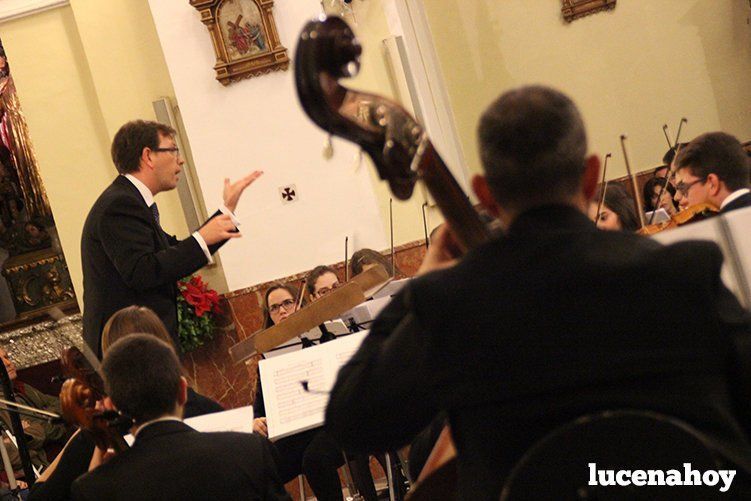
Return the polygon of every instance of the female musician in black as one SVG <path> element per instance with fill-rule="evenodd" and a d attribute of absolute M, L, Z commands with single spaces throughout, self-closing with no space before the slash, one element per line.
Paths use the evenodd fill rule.
<path fill-rule="evenodd" d="M 619 184 L 609 184 L 606 189 L 605 196 L 599 214 L 596 214 L 602 191 L 598 189 L 598 194 L 590 201 L 589 210 L 590 219 L 594 220 L 599 228 L 603 230 L 634 232 L 639 229 L 639 221 L 634 202 L 624 187 Z"/>
<path fill-rule="evenodd" d="M 321 427 L 276 440 L 274 444 L 280 456 L 278 470 L 282 481 L 286 483 L 301 473 L 305 475 L 316 497 L 322 501 L 342 501 L 342 489 L 337 469 L 344 464 L 344 456 L 330 436 Z M 265 310 L 265 327 L 269 327 L 283 321 L 297 309 L 298 290 L 290 285 L 275 284 L 266 291 L 264 300 Z M 259 376 L 254 404 L 254 432 L 268 437 L 265 407 L 263 401 L 262 389 Z"/>

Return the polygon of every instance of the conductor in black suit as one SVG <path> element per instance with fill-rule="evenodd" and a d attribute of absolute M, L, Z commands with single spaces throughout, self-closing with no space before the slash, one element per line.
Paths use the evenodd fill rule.
<path fill-rule="evenodd" d="M 148 306 L 158 315 L 178 346 L 176 297 L 177 293 L 176 281 L 212 262 L 212 256 L 228 239 L 241 236 L 234 213 L 243 190 L 263 173 L 256 171 L 232 184 L 225 178 L 224 204 L 206 223 L 188 238 L 181 241 L 165 232 L 160 225 L 158 208 L 154 200 L 155 194 L 175 189 L 184 161 L 176 145 L 174 129 L 166 125 L 149 121 L 137 120 L 124 124 L 114 137 L 111 149 L 112 160 L 120 174 L 95 202 L 84 224 L 81 247 L 84 289 L 83 336 L 90 348 L 101 357 L 100 339 L 103 327 L 110 316 L 121 308 L 133 305 Z"/>
<path fill-rule="evenodd" d="M 749 158 L 741 143 L 732 135 L 721 132 L 713 132 L 701 135 L 694 139 L 679 151 L 674 161 L 676 172 L 676 198 L 682 208 L 704 203 L 709 203 L 719 208 L 721 213 L 751 206 L 751 193 L 749 189 L 750 171 Z"/>
<path fill-rule="evenodd" d="M 77 479 L 71 488 L 75 500 L 170 500 L 181 501 L 219 499 L 225 500 L 290 500 L 277 474 L 275 459 L 269 441 L 257 434 L 232 432 L 200 433 L 181 421 L 187 394 L 187 382 L 181 374 L 181 367 L 174 350 L 167 344 L 151 335 L 134 334 L 117 341 L 107 352 L 102 366 L 108 396 L 104 406 L 113 406 L 134 419 L 134 425 L 131 431 L 136 438 L 132 447 L 100 464 L 102 451 L 97 450 L 92 461 L 95 469 Z"/>
<path fill-rule="evenodd" d="M 357 353 L 340 371 L 326 411 L 326 430 L 349 452 L 375 452 L 403 446 L 442 410 L 446 410 L 457 450 L 460 499 L 498 500 L 505 476 L 528 449 L 545 435 L 583 415 L 607 410 L 646 409 L 673 416 L 749 456 L 749 447 L 734 410 L 729 375 L 732 335 L 748 338 L 750 327 L 741 307 L 720 281 L 721 251 L 711 242 L 687 242 L 665 247 L 648 238 L 622 232 L 599 231 L 585 213 L 598 182 L 599 158 L 588 155 L 583 122 L 575 105 L 565 95 L 546 87 L 525 87 L 505 93 L 486 110 L 478 127 L 484 175 L 473 178 L 473 190 L 486 209 L 503 223 L 506 233 L 468 252 L 458 263 L 453 258 L 449 233 L 441 230 L 432 243 L 419 273 L 379 315 Z"/>

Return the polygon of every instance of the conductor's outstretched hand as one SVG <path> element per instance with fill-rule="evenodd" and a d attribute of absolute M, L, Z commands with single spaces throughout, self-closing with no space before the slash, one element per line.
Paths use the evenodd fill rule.
<path fill-rule="evenodd" d="M 230 211 L 234 213 L 240 198 L 245 189 L 262 175 L 263 171 L 255 171 L 231 184 L 229 178 L 225 178 L 224 183 L 223 198 L 224 204 Z"/>

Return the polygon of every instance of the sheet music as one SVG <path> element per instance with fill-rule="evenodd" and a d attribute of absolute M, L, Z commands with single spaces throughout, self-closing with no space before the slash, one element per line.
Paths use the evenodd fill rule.
<path fill-rule="evenodd" d="M 238 408 L 189 418 L 184 420 L 185 423 L 200 432 L 232 432 L 253 433 L 253 406 L 245 406 Z"/>
<path fill-rule="evenodd" d="M 720 218 L 726 216 L 716 216 L 709 219 L 693 223 L 673 229 L 660 232 L 651 237 L 666 245 L 682 241 L 691 240 L 708 240 L 714 242 L 719 245 L 723 253 L 724 259 L 723 266 L 721 272 L 721 277 L 726 286 L 738 297 L 741 289 L 738 280 L 734 271 L 730 265 L 732 257 L 721 226 Z"/>
<path fill-rule="evenodd" d="M 738 269 L 738 289 L 743 289 L 745 292 L 745 302 L 743 297 L 743 293 L 733 290 L 747 309 L 751 309 L 751 292 L 749 289 L 751 285 L 751 232 L 748 231 L 751 226 L 751 208 L 745 208 L 728 212 L 722 216 L 726 222 L 729 233 L 726 237 L 727 242 L 726 245 L 730 254 L 736 259 L 736 266 Z M 731 257 L 726 255 L 726 261 L 725 266 L 729 265 Z"/>
<path fill-rule="evenodd" d="M 185 419 L 184 423 L 200 432 L 232 432 L 253 433 L 253 406 L 245 406 L 229 410 L 194 417 Z M 123 437 L 128 445 L 132 446 L 135 440 L 133 434 L 128 434 Z"/>
<path fill-rule="evenodd" d="M 325 408 L 329 399 L 329 393 L 335 382 L 339 369 L 349 360 L 359 347 L 367 333 L 364 331 L 342 337 L 320 345 L 260 361 L 259 367 L 267 418 L 269 438 L 276 439 L 323 425 Z M 309 392 L 304 390 L 302 381 L 307 381 Z"/>

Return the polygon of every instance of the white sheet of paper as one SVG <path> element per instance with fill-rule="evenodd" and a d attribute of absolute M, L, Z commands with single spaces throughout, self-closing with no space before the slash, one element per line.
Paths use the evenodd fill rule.
<path fill-rule="evenodd" d="M 260 361 L 259 367 L 267 418 L 269 438 L 277 439 L 320 426 L 324 423 L 324 411 L 329 399 L 329 393 L 334 384 L 339 370 L 356 352 L 368 332 L 362 331 L 320 345 Z M 306 380 L 310 391 L 306 392 L 301 384 Z"/>
<path fill-rule="evenodd" d="M 739 285 L 736 277 L 732 269 L 729 265 L 729 258 L 728 251 L 720 224 L 719 218 L 725 216 L 717 216 L 712 218 L 670 230 L 663 231 L 652 236 L 656 240 L 666 245 L 682 241 L 691 240 L 708 240 L 714 242 L 719 245 L 723 252 L 724 257 L 724 261 L 721 273 L 721 277 L 726 286 L 737 296 L 739 292 Z"/>
<path fill-rule="evenodd" d="M 253 433 L 253 406 L 245 406 L 237 408 L 190 418 L 184 420 L 185 424 L 200 432 L 234 432 Z M 134 439 L 133 434 L 129 434 L 124 437 L 128 445 L 132 446 Z"/>

